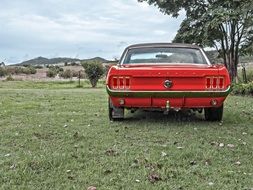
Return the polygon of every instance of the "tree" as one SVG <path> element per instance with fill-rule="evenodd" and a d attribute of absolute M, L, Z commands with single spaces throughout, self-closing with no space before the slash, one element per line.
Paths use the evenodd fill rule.
<path fill-rule="evenodd" d="M 98 81 L 104 74 L 105 73 L 104 68 L 101 62 L 95 60 L 93 61 L 86 61 L 81 63 L 85 70 L 85 72 L 93 88 L 96 87 Z"/>
<path fill-rule="evenodd" d="M 173 42 L 195 43 L 205 47 L 215 47 L 223 59 L 225 65 L 229 71 L 232 81 L 237 75 L 237 67 L 239 60 L 240 51 L 247 47 L 252 47 L 253 28 L 252 29 L 253 21 L 253 2 L 248 0 L 173 0 L 137 0 L 141 2 L 145 1 L 158 7 L 163 13 L 176 17 L 178 16 L 180 11 L 184 9 L 186 17 L 183 21 Z"/>

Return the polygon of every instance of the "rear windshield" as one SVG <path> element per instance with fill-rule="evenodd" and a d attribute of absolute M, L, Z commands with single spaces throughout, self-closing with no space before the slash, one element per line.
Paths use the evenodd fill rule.
<path fill-rule="evenodd" d="M 138 64 L 142 63 L 149 64 L 155 64 L 155 63 L 159 64 L 164 63 L 164 64 L 171 63 L 179 63 L 200 64 L 207 64 L 207 62 L 201 51 L 199 49 L 189 48 L 170 47 L 160 48 L 149 47 L 147 48 L 137 48 L 129 49 L 127 52 L 123 61 L 123 64 Z"/>

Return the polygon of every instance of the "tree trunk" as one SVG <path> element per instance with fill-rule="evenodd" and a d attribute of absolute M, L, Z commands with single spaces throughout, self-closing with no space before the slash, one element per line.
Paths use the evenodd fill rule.
<path fill-rule="evenodd" d="M 231 81 L 234 82 L 235 78 L 236 80 L 238 70 L 237 68 L 239 60 L 238 57 L 239 56 L 237 52 L 235 52 L 232 50 L 233 51 L 229 51 L 226 56 L 228 60 L 228 66 L 227 68 L 229 72 Z"/>
<path fill-rule="evenodd" d="M 95 88 L 97 85 L 98 79 L 90 79 L 90 82 L 92 86 L 92 88 Z"/>

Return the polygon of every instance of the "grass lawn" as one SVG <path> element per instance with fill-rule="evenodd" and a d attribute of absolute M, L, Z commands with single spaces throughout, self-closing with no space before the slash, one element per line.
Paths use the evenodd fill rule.
<path fill-rule="evenodd" d="M 86 84 L 84 88 L 76 88 L 77 83 L 43 83 L 21 82 L 0 82 L 0 189 L 86 189 L 90 186 L 95 186 L 99 189 L 199 189 L 253 189 L 253 98 L 245 97 L 230 96 L 225 103 L 224 117 L 222 123 L 205 122 L 202 115 L 184 116 L 180 121 L 172 115 L 164 115 L 160 113 L 146 112 L 126 113 L 126 120 L 122 122 L 109 122 L 107 115 L 107 95 L 102 84 L 96 89 L 90 89 Z"/>

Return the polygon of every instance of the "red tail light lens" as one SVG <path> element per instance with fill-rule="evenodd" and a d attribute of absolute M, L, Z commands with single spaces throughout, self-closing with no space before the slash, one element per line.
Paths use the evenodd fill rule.
<path fill-rule="evenodd" d="M 213 82 L 212 86 L 213 88 L 217 88 L 217 78 L 215 77 L 213 78 Z"/>
<path fill-rule="evenodd" d="M 129 89 L 130 87 L 130 77 L 116 76 L 118 77 L 112 77 L 110 84 L 110 85 L 112 88 L 113 89 L 120 89 L 124 90 L 125 89 Z"/>
<path fill-rule="evenodd" d="M 117 77 L 113 77 L 112 80 L 112 87 L 113 89 L 117 89 L 118 87 L 118 78 Z"/>
<path fill-rule="evenodd" d="M 219 79 L 219 87 L 220 89 L 224 88 L 224 78 L 222 77 L 220 78 Z"/>
<path fill-rule="evenodd" d="M 120 89 L 124 89 L 124 78 L 122 77 L 123 78 L 119 78 L 119 87 Z"/>
<path fill-rule="evenodd" d="M 224 83 L 225 79 L 224 81 L 224 77 L 207 77 L 206 80 L 206 88 L 209 89 L 223 89 L 225 84 Z"/>
<path fill-rule="evenodd" d="M 207 78 L 206 81 L 206 88 L 209 89 L 211 88 L 211 78 Z"/>

